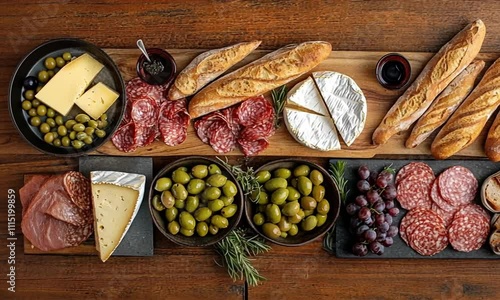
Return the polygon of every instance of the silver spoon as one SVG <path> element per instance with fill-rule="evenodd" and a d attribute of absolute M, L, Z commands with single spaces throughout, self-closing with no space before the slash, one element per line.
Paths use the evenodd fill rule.
<path fill-rule="evenodd" d="M 151 63 L 151 61 L 149 57 L 145 46 L 142 40 L 143 39 L 139 39 L 136 44 L 140 51 L 141 51 L 148 61 L 149 62 Z"/>

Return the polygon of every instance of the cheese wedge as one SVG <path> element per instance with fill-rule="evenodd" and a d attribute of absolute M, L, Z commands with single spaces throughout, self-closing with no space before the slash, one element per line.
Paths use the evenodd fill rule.
<path fill-rule="evenodd" d="M 80 97 L 75 101 L 76 105 L 84 111 L 91 117 L 96 120 L 111 107 L 112 104 L 118 99 L 119 95 L 118 93 L 101 82 L 99 82 L 87 91 Z"/>
<path fill-rule="evenodd" d="M 67 115 L 77 99 L 83 94 L 92 81 L 103 68 L 105 66 L 86 53 L 85 53 L 80 56 L 63 67 L 35 96 L 38 99 L 58 112 L 63 115 Z"/>
<path fill-rule="evenodd" d="M 100 171 L 93 171 L 91 174 L 91 186 L 94 217 L 94 231 L 96 244 L 96 248 L 100 254 L 100 259 L 104 262 L 108 259 L 117 248 L 129 229 L 139 209 L 143 199 L 146 179 L 144 175 L 120 172 Z"/>
<path fill-rule="evenodd" d="M 329 116 L 328 110 L 317 87 L 311 76 L 301 82 L 297 84 L 288 92 L 287 97 L 287 104 L 294 105 L 317 113 L 323 116 Z"/>
<path fill-rule="evenodd" d="M 325 151 L 337 150 L 341 148 L 340 144 L 334 124 L 331 118 L 297 110 L 295 109 L 284 107 L 283 114 L 284 121 L 288 130 L 295 139 L 296 141 L 305 146 L 316 150 Z"/>

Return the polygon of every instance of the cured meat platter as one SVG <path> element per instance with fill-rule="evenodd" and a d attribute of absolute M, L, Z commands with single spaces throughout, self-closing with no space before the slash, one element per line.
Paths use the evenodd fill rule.
<path fill-rule="evenodd" d="M 469 252 L 460 252 L 453 249 L 448 245 L 443 251 L 432 256 L 422 256 L 407 245 L 398 233 L 393 239 L 393 245 L 385 248 L 385 252 L 380 256 L 370 253 L 362 258 L 438 258 L 461 259 L 495 259 L 499 257 L 493 253 L 487 241 L 480 249 Z M 356 184 L 358 180 L 357 174 L 358 168 L 362 165 L 366 165 L 372 170 L 380 171 L 385 167 L 390 166 L 397 171 L 409 163 L 416 162 L 416 160 L 393 160 L 389 159 L 385 160 L 375 159 L 345 159 L 346 163 L 345 177 L 348 181 L 347 188 L 350 190 L 347 201 L 355 197 L 357 193 L 357 188 Z M 438 174 L 450 167 L 461 166 L 471 170 L 478 182 L 479 188 L 486 178 L 498 171 L 498 165 L 489 161 L 483 160 L 447 160 L 443 161 L 433 160 L 420 160 L 432 168 L 435 174 Z M 335 238 L 336 244 L 335 249 L 337 258 L 356 258 L 351 249 L 354 243 L 354 237 L 349 230 L 349 216 L 346 211 L 345 206 L 343 206 L 336 226 Z M 399 214 L 393 218 L 393 225 L 400 227 L 401 221 L 407 212 L 395 200 L 397 206 L 400 210 Z M 475 204 L 482 205 L 478 191 L 474 201 Z M 333 159 L 329 161 L 334 163 L 338 159 Z"/>

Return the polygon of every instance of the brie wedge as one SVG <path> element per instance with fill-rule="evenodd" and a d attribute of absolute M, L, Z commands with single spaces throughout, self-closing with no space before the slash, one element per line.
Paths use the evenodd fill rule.
<path fill-rule="evenodd" d="M 126 234 L 138 212 L 144 196 L 145 184 L 146 179 L 144 175 L 120 172 L 104 171 L 94 171 L 90 173 L 94 218 L 94 228 L 96 247 L 100 254 L 100 259 L 104 262 L 109 258 L 116 249 Z"/>

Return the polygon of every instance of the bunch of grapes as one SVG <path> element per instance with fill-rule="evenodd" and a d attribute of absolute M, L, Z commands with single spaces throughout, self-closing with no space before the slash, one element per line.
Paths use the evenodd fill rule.
<path fill-rule="evenodd" d="M 350 230 L 356 237 L 352 250 L 353 254 L 360 256 L 364 256 L 368 254 L 368 250 L 377 255 L 383 255 L 385 247 L 390 247 L 393 243 L 393 237 L 398 234 L 398 227 L 393 225 L 392 226 L 393 218 L 399 214 L 399 210 L 395 205 L 395 200 L 397 193 L 394 184 L 394 170 L 388 167 L 379 173 L 375 171 L 370 171 L 367 166 L 363 165 L 358 168 L 358 178 L 357 187 L 358 195 L 346 207 L 347 212 L 350 216 Z"/>

